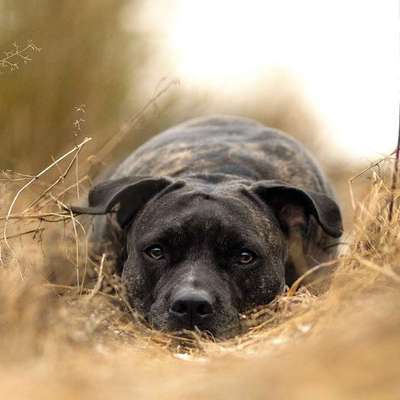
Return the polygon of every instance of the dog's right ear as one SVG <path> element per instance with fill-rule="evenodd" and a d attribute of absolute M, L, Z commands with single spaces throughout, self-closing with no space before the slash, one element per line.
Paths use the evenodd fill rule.
<path fill-rule="evenodd" d="M 101 215 L 112 212 L 117 205 L 120 205 L 116 211 L 117 222 L 123 229 L 129 223 L 149 200 L 171 185 L 183 186 L 185 182 L 179 181 L 176 182 L 170 178 L 166 177 L 126 177 L 119 179 L 106 181 L 99 184 L 90 190 L 88 199 L 89 207 L 70 206 L 70 210 L 77 214 Z"/>

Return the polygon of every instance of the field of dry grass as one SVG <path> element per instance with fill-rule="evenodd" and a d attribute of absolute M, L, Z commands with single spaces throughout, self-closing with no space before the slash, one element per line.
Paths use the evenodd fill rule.
<path fill-rule="evenodd" d="M 124 300 L 124 293 L 107 260 L 88 260 L 84 220 L 74 217 L 63 207 L 78 196 L 82 196 L 90 183 L 85 160 L 85 138 L 81 147 L 76 146 L 37 176 L 28 176 L 4 170 L 1 177 L 1 198 L 0 341 L 0 391 L 2 399 L 72 399 L 81 398 L 106 399 L 343 399 L 397 399 L 400 395 L 400 248 L 399 205 L 396 199 L 393 217 L 389 218 L 389 204 L 391 200 L 390 174 L 370 172 L 369 193 L 362 201 L 358 198 L 352 227 L 346 234 L 340 258 L 336 262 L 320 267 L 334 270 L 331 286 L 323 295 L 315 296 L 305 286 L 293 287 L 273 303 L 243 316 L 246 334 L 221 343 L 194 333 L 180 338 L 153 331 L 146 326 Z"/>
<path fill-rule="evenodd" d="M 328 290 L 318 296 L 307 286 L 295 285 L 273 303 L 242 316 L 245 332 L 240 336 L 223 342 L 192 333 L 180 338 L 151 330 L 125 301 L 124 291 L 108 259 L 93 260 L 88 257 L 85 217 L 73 217 L 66 207 L 84 197 L 99 166 L 113 162 L 155 132 L 184 119 L 209 112 L 241 113 L 293 134 L 325 160 L 331 146 L 318 138 L 319 120 L 309 108 L 295 82 L 282 72 L 237 104 L 229 98 L 208 99 L 207 93 L 183 91 L 159 102 L 159 98 L 177 82 L 162 79 L 156 88 L 154 97 L 143 106 L 138 82 L 145 79 L 141 68 L 153 57 L 147 34 L 125 32 L 120 25 L 120 14 L 130 1 L 65 2 L 61 5 L 51 0 L 15 1 L 0 3 L 2 12 L 0 74 L 1 79 L 0 130 L 2 135 L 0 177 L 0 399 L 208 399 L 276 399 L 371 400 L 400 399 L 400 190 L 391 190 L 392 159 L 370 169 L 354 181 L 354 193 L 349 192 L 348 179 L 363 168 L 349 171 L 334 160 L 328 173 L 335 183 L 344 211 L 346 231 L 338 260 L 318 268 L 334 272 Z M 118 134 L 110 133 L 133 108 L 141 110 L 130 118 Z M 21 172 L 2 170 L 4 166 L 22 168 Z M 390 201 L 394 204 L 393 216 L 389 215 Z M 49 162 L 49 154 L 61 153 Z M 94 140 L 83 138 L 88 131 Z"/>

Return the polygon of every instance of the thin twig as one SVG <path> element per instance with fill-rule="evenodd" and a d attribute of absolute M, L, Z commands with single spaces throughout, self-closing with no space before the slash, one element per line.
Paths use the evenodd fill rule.
<path fill-rule="evenodd" d="M 49 288 L 60 289 L 74 291 L 78 291 L 78 288 L 75 286 L 64 285 L 60 284 L 47 283 L 42 286 Z M 120 300 L 118 296 L 114 295 L 115 296 L 100 291 L 97 293 L 108 298 L 112 300 L 116 300 L 118 301 Z M 87 293 L 91 293 L 93 289 L 87 288 L 83 288 L 83 292 Z"/>
<path fill-rule="evenodd" d="M 365 258 L 360 256 L 354 255 L 354 259 L 358 261 L 361 264 L 367 267 L 372 270 L 384 275 L 398 283 L 400 283 L 400 276 L 391 270 L 385 268 L 377 265 Z"/>
<path fill-rule="evenodd" d="M 70 216 L 69 212 L 62 213 L 62 212 L 57 213 L 55 212 L 47 212 L 49 213 L 28 214 L 27 215 L 21 214 L 15 214 L 4 216 L 0 216 L 0 220 L 10 220 L 15 219 L 19 220 L 24 219 L 38 219 L 40 220 L 45 218 L 54 217 L 65 217 Z"/>
<path fill-rule="evenodd" d="M 99 149 L 97 157 L 99 160 L 103 159 L 106 155 L 110 153 L 112 149 L 116 147 L 121 141 L 128 132 L 138 123 L 149 108 L 153 107 L 162 96 L 169 91 L 171 87 L 176 86 L 179 82 L 176 80 L 171 80 L 162 88 L 158 90 L 148 102 L 124 124 L 118 132 L 110 137 L 103 146 Z"/>
<path fill-rule="evenodd" d="M 11 71 L 17 70 L 19 67 L 18 62 L 21 61 L 25 64 L 33 60 L 29 54 L 35 52 L 40 52 L 41 48 L 37 47 L 32 41 L 29 41 L 26 46 L 22 48 L 15 42 L 13 44 L 13 49 L 8 51 L 4 51 L 4 56 L 0 60 L 0 71 L 7 68 Z"/>
<path fill-rule="evenodd" d="M 23 212 L 24 213 L 34 206 L 35 205 L 48 193 L 56 186 L 65 179 L 76 161 L 77 161 L 80 150 L 81 152 L 82 146 L 78 147 L 77 145 L 76 147 L 76 152 L 74 156 L 63 173 L 57 178 L 55 182 L 48 187 L 40 194 L 38 198 L 37 198 L 29 204 Z M 55 160 L 55 165 L 59 166 L 58 165 L 59 161 Z"/>
<path fill-rule="evenodd" d="M 87 136 L 81 143 L 60 157 L 54 162 L 48 166 L 40 172 L 34 176 L 24 185 L 20 188 L 14 197 L 8 210 L 7 214 L 5 218 L 5 222 L 3 230 L 3 234 L 4 242 L 7 248 L 15 255 L 10 246 L 7 240 L 7 231 L 8 223 L 15 205 L 17 201 L 21 195 L 27 188 L 44 175 L 56 165 L 61 161 L 80 149 L 92 139 Z"/>
<path fill-rule="evenodd" d="M 360 172 L 355 175 L 348 180 L 350 195 L 351 202 L 353 210 L 356 208 L 355 199 L 354 200 L 353 182 L 372 169 L 378 166 L 383 162 L 387 160 L 391 156 L 395 154 L 397 150 L 394 150 L 390 155 L 383 158 L 373 163 L 369 166 L 365 168 Z"/>
<path fill-rule="evenodd" d="M 391 199 L 389 209 L 389 222 L 392 222 L 393 216 L 393 212 L 395 200 L 395 192 L 397 187 L 397 183 L 399 170 L 400 148 L 400 112 L 399 117 L 398 138 L 396 151 L 396 155 L 393 173 L 392 177 L 391 194 Z"/>
<path fill-rule="evenodd" d="M 321 269 L 334 266 L 338 261 L 338 259 L 335 259 L 324 263 L 322 263 L 308 270 L 295 281 L 290 288 L 287 294 L 288 298 L 294 295 L 305 278 L 318 271 Z"/>
<path fill-rule="evenodd" d="M 34 176 L 25 174 L 10 170 L 2 170 L 1 169 L 0 174 L 6 177 L 4 178 L 0 178 L 0 181 L 7 181 L 11 182 L 24 181 L 34 178 L 32 177 Z M 14 178 L 9 175 L 14 175 L 18 177 L 19 178 Z"/>
<path fill-rule="evenodd" d="M 75 168 L 75 172 L 76 190 L 76 194 L 78 200 L 80 197 L 79 179 L 79 153 L 77 153 L 76 156 Z"/>
<path fill-rule="evenodd" d="M 83 289 L 86 277 L 88 262 L 88 238 L 87 233 L 83 224 L 76 218 L 70 209 L 71 222 L 72 220 L 75 237 L 76 250 L 77 254 L 76 257 L 77 275 L 79 272 L 79 267 L 78 263 L 79 259 L 79 242 L 80 244 L 79 236 L 77 232 L 76 225 L 80 227 L 82 231 L 84 240 L 84 258 L 83 275 L 81 283 L 81 288 Z M 52 196 L 57 205 L 63 209 L 68 209 L 67 205 Z"/>
<path fill-rule="evenodd" d="M 106 256 L 106 255 L 104 252 L 101 259 L 100 265 L 97 282 L 96 283 L 91 293 L 88 298 L 88 300 L 90 300 L 100 291 L 102 283 L 104 278 L 103 271 L 104 264 Z"/>
<path fill-rule="evenodd" d="M 45 228 L 41 227 L 43 228 L 38 228 L 22 232 L 17 234 L 10 235 L 7 237 L 7 241 L 9 239 L 18 238 L 18 237 L 30 234 L 36 234 L 45 230 Z M 4 240 L 4 238 L 0 238 L 0 241 Z"/>
<path fill-rule="evenodd" d="M 82 177 L 78 182 L 74 182 L 74 183 L 63 190 L 59 193 L 55 195 L 50 196 L 47 200 L 43 201 L 40 205 L 41 208 L 48 204 L 50 202 L 55 200 L 59 200 L 61 196 L 62 196 L 68 192 L 69 191 L 75 188 L 77 184 L 81 184 L 88 180 L 89 178 L 89 176 L 85 175 L 87 176 Z"/>

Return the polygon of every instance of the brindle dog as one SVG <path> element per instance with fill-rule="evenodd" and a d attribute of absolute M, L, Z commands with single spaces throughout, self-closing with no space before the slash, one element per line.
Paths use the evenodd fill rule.
<path fill-rule="evenodd" d="M 213 116 L 192 120 L 167 130 L 145 143 L 120 164 L 108 179 L 94 187 L 89 194 L 89 205 L 85 207 L 72 207 L 75 212 L 95 215 L 91 240 L 99 250 L 108 241 L 112 241 L 115 251 L 122 254 L 119 266 L 131 305 L 144 315 L 155 328 L 165 330 L 198 329 L 207 331 L 219 338 L 239 333 L 239 314 L 255 306 L 269 303 L 301 274 L 309 268 L 335 256 L 335 243 L 342 233 L 341 214 L 330 185 L 316 162 L 300 143 L 280 132 L 248 119 L 229 116 Z M 103 214 L 111 213 L 123 235 L 115 235 L 115 226 Z"/>

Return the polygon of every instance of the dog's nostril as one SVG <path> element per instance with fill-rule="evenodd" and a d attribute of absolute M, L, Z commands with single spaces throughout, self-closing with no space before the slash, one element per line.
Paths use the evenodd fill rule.
<path fill-rule="evenodd" d="M 200 302 L 197 307 L 197 314 L 199 314 L 201 316 L 205 316 L 211 314 L 213 310 L 212 311 L 212 307 L 210 303 L 206 301 L 202 302 Z"/>
<path fill-rule="evenodd" d="M 184 314 L 188 312 L 188 310 L 186 302 L 181 300 L 177 300 L 179 301 L 176 301 L 172 304 L 171 311 L 178 314 Z"/>

